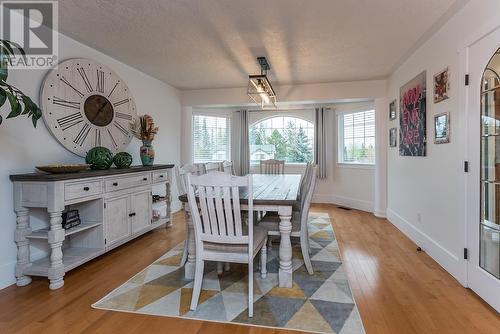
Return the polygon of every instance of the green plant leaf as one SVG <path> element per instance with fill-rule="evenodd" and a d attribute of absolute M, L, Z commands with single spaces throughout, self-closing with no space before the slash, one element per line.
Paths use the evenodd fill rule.
<path fill-rule="evenodd" d="M 0 67 L 0 81 L 6 81 L 8 77 L 8 71 L 6 65 L 5 67 L 1 66 Z"/>
<path fill-rule="evenodd" d="M 8 99 L 11 107 L 11 111 L 7 117 L 7 118 L 11 118 L 16 117 L 20 115 L 22 110 L 18 100 L 17 101 L 17 97 L 14 94 L 10 92 L 6 92 L 7 96 Z"/>
<path fill-rule="evenodd" d="M 0 88 L 0 107 L 1 107 L 5 104 L 7 97 L 5 90 L 2 88 Z"/>
<path fill-rule="evenodd" d="M 17 43 L 11 41 L 5 40 L 3 40 L 4 44 L 9 47 L 11 52 L 12 52 L 12 55 L 14 55 L 14 53 L 13 49 L 16 48 L 21 54 L 25 61 L 26 62 L 27 62 L 26 55 L 24 49 Z"/>
<path fill-rule="evenodd" d="M 14 55 L 14 52 L 9 42 L 5 40 L 0 40 L 2 45 L 7 49 L 9 54 L 12 55 Z"/>

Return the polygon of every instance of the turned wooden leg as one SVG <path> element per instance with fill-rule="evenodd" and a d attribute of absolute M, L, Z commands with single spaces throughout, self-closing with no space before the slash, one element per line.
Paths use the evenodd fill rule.
<path fill-rule="evenodd" d="M 292 207 L 279 207 L 278 213 L 280 217 L 279 229 L 281 237 L 281 240 L 279 250 L 279 258 L 280 262 L 279 269 L 279 287 L 283 287 L 292 288 L 292 252 L 291 241 L 290 236 L 292 228 L 291 221 L 292 211 Z"/>
<path fill-rule="evenodd" d="M 63 256 L 62 247 L 65 236 L 65 232 L 62 226 L 62 211 L 58 211 L 56 212 L 49 212 L 50 222 L 50 229 L 48 233 L 48 242 L 51 248 L 50 261 L 50 267 L 48 271 L 48 277 L 50 281 L 49 288 L 53 290 L 60 288 L 64 285 L 64 278 L 65 272 L 63 262 Z"/>
<path fill-rule="evenodd" d="M 267 276 L 267 250 L 266 246 L 267 240 L 266 241 L 262 247 L 260 253 L 260 262 L 261 278 L 266 278 Z"/>
<path fill-rule="evenodd" d="M 188 231 L 188 237 L 187 241 L 188 245 L 188 252 L 187 261 L 184 267 L 185 269 L 185 279 L 195 279 L 196 261 L 196 248 L 194 232 L 194 226 L 192 221 L 191 216 L 188 211 L 185 211 L 185 217 L 187 225 Z"/>
<path fill-rule="evenodd" d="M 15 241 L 18 249 L 17 256 L 17 262 L 15 271 L 16 281 L 17 286 L 24 286 L 30 284 L 32 280 L 29 276 L 24 275 L 24 269 L 30 265 L 30 251 L 29 240 L 25 237 L 32 232 L 29 223 L 29 209 L 25 208 L 21 208 L 16 211 L 16 222 Z"/>

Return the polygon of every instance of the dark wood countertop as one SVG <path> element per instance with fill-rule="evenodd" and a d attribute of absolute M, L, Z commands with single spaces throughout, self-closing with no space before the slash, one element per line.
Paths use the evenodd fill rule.
<path fill-rule="evenodd" d="M 23 174 L 16 174 L 10 175 L 10 180 L 14 182 L 17 181 L 45 182 L 60 181 L 85 178 L 100 177 L 115 175 L 119 175 L 132 173 L 143 172 L 173 168 L 175 164 L 157 164 L 159 165 L 147 166 L 135 166 L 125 169 L 112 168 L 107 170 L 87 170 L 74 173 L 52 174 L 43 172 L 39 172 Z"/>

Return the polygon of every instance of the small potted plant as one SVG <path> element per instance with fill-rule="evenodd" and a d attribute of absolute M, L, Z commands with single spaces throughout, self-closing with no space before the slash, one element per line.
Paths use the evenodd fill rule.
<path fill-rule="evenodd" d="M 137 139 L 141 140 L 143 144 L 140 149 L 140 155 L 143 166 L 150 166 L 154 164 L 155 152 L 152 143 L 156 134 L 158 133 L 159 128 L 155 126 L 153 118 L 149 115 L 144 115 L 138 117 L 135 122 L 131 125 L 131 129 L 132 133 Z"/>

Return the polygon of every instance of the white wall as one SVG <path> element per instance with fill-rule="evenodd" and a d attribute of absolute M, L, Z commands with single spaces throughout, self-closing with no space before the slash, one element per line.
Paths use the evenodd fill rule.
<path fill-rule="evenodd" d="M 17 250 L 14 242 L 15 216 L 13 209 L 13 203 L 12 184 L 9 179 L 9 175 L 15 173 L 32 172 L 36 165 L 64 162 L 65 163 L 83 163 L 83 159 L 68 151 L 55 140 L 46 129 L 43 120 L 40 120 L 36 129 L 33 128 L 31 121 L 22 116 L 4 121 L 0 128 L 0 214 L 2 218 L 0 222 L 1 229 L 0 238 L 0 289 L 15 282 L 14 271 Z M 178 163 L 180 159 L 180 100 L 178 91 L 166 84 L 65 36 L 60 35 L 59 44 L 59 56 L 61 60 L 79 57 L 90 58 L 99 61 L 113 69 L 125 80 L 131 91 L 135 100 L 139 114 L 151 114 L 160 128 L 158 136 L 154 143 L 157 163 Z M 47 71 L 35 70 L 13 71 L 9 72 L 9 82 L 18 87 L 35 101 L 38 101 L 40 88 Z M 134 157 L 134 164 L 140 164 L 139 153 L 140 142 L 134 139 L 127 150 Z M 43 255 L 43 250 L 33 252 L 32 256 L 36 258 Z M 0 112 L 5 118 L 6 112 L 5 105 Z M 180 207 L 177 201 L 173 209 Z M 39 223 L 35 218 L 34 225 Z"/>
<path fill-rule="evenodd" d="M 388 154 L 388 219 L 409 236 L 464 285 L 466 281 L 466 266 L 462 256 L 465 245 L 465 174 L 463 170 L 466 143 L 465 122 L 463 110 L 464 78 L 465 69 L 459 54 L 466 46 L 498 26 L 500 22 L 500 2 L 496 0 L 472 0 L 463 8 L 426 42 L 411 55 L 389 78 L 387 100 L 399 99 L 399 88 L 423 70 L 427 70 L 427 157 L 400 157 L 397 148 L 390 148 Z M 450 71 L 451 89 L 449 99 L 437 104 L 432 102 L 432 76 L 447 67 Z M 435 145 L 433 141 L 433 116 L 441 112 L 451 112 L 451 142 L 447 144 Z M 399 120 L 387 123 L 388 128 L 398 125 Z M 469 126 L 479 126 L 478 122 Z M 479 164 L 478 160 L 470 163 Z"/>

